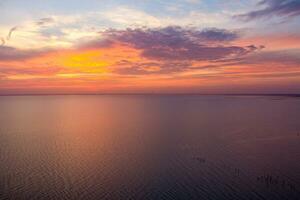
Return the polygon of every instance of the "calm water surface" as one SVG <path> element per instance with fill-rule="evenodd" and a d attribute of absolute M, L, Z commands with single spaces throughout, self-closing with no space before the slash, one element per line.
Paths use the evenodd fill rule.
<path fill-rule="evenodd" d="M 300 199 L 300 98 L 284 97 L 242 96 L 233 96 L 135 95 L 103 95 L 101 96 L 16 96 L 0 97 L 0 199 L 75 199 L 212 199 L 245 200 L 265 199 L 269 200 Z"/>

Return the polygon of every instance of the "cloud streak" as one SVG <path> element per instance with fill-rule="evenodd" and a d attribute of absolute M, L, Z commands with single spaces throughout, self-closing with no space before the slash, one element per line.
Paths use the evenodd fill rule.
<path fill-rule="evenodd" d="M 6 42 L 4 38 L 2 37 L 0 38 L 1 42 L 1 45 L 0 46 L 4 46 Z"/>
<path fill-rule="evenodd" d="M 252 11 L 244 14 L 236 15 L 235 17 L 243 20 L 248 21 L 261 18 L 272 17 L 276 16 L 289 17 L 294 17 L 300 15 L 300 0 L 263 0 L 258 3 L 258 6 L 264 6 L 264 8 Z"/>
<path fill-rule="evenodd" d="M 119 63 L 117 63 L 118 66 L 114 68 L 113 73 L 119 74 L 122 75 L 169 75 L 171 74 L 183 72 L 191 69 L 191 65 L 193 65 L 189 62 L 150 62 L 135 63 L 133 62 L 123 61 Z"/>
<path fill-rule="evenodd" d="M 55 22 L 55 20 L 53 18 L 49 17 L 45 18 L 43 18 L 39 19 L 36 23 L 36 25 L 40 26 L 44 26 Z"/>
<path fill-rule="evenodd" d="M 16 26 L 10 29 L 6 39 L 9 40 L 10 40 L 13 33 L 14 32 L 16 31 L 18 27 Z"/>

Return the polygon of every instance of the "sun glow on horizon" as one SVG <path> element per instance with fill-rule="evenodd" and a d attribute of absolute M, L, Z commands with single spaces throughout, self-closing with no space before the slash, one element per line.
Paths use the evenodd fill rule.
<path fill-rule="evenodd" d="M 23 12 L 14 9 L 19 6 L 14 2 L 4 2 L 8 7 L 0 7 L 4 11 L 10 9 L 16 12 L 3 12 L 3 24 L 0 24 L 0 93 L 25 93 L 38 92 L 45 93 L 54 91 L 61 92 L 75 91 L 100 92 L 133 92 L 137 91 L 190 92 L 246 92 L 289 92 L 296 93 L 300 92 L 300 75 L 299 71 L 300 59 L 300 42 L 299 15 L 289 8 L 290 4 L 274 4 L 269 0 L 263 1 L 267 9 L 260 10 L 254 2 L 243 0 L 237 4 L 232 2 L 210 1 L 179 1 L 156 5 L 151 2 L 142 2 L 137 5 L 133 4 L 117 5 L 107 1 L 108 7 L 99 7 L 98 3 L 89 0 L 79 5 L 73 3 L 76 9 L 68 8 L 65 1 L 53 0 L 65 6 L 58 8 L 46 1 L 41 5 L 45 10 L 41 13 L 35 3 L 29 0 L 30 9 L 37 11 L 29 16 L 26 4 L 23 8 L 19 7 Z M 283 9 L 287 11 L 282 16 L 274 17 L 278 11 L 277 9 Z M 15 19 L 11 18 L 11 13 L 20 13 Z M 84 3 L 86 9 L 81 8 Z M 254 11 L 246 13 L 249 9 Z M 147 8 L 157 8 L 152 10 Z"/>

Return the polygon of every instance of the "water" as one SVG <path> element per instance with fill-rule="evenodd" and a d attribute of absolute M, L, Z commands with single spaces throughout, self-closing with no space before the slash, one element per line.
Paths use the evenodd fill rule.
<path fill-rule="evenodd" d="M 160 95 L 101 95 L 97 96 L 14 96 L 0 97 L 0 199 L 155 199 L 250 199 L 291 200 L 300 198 L 300 98 L 293 97 L 233 96 Z"/>

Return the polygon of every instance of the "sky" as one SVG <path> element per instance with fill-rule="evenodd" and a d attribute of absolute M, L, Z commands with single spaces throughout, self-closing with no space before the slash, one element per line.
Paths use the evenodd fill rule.
<path fill-rule="evenodd" d="M 154 0 L 45 0 L 0 0 L 0 95 L 13 94 L 83 94 L 106 93 L 199 93 L 203 94 L 252 93 L 300 93 L 300 0 L 166 0 L 162 1 Z"/>

